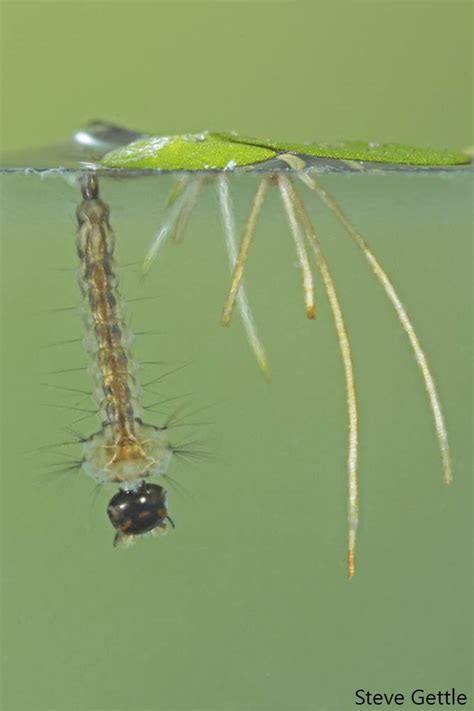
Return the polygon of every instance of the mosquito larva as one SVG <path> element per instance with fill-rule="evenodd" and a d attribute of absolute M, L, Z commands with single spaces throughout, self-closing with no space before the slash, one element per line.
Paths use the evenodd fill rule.
<path fill-rule="evenodd" d="M 82 178 L 81 189 L 83 199 L 77 209 L 77 252 L 80 260 L 79 282 L 83 298 L 83 307 L 86 330 L 85 344 L 90 358 L 90 368 L 94 381 L 94 394 L 102 424 L 99 430 L 84 440 L 81 464 L 83 469 L 99 483 L 116 483 L 121 488 L 110 500 L 107 510 L 110 521 L 116 530 L 115 543 L 132 541 L 134 536 L 158 529 L 165 530 L 170 519 L 167 507 L 167 495 L 164 488 L 147 480 L 152 476 L 166 473 L 174 450 L 168 439 L 166 430 L 144 423 L 140 416 L 139 389 L 134 376 L 133 360 L 128 343 L 130 339 L 121 313 L 117 274 L 114 258 L 114 237 L 109 221 L 109 208 L 99 196 L 98 177 L 88 173 Z"/>

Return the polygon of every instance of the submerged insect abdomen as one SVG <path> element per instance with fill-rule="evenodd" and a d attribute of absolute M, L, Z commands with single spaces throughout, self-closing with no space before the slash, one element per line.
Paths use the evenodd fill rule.
<path fill-rule="evenodd" d="M 114 240 L 112 231 L 108 221 L 108 207 L 97 197 L 85 198 L 77 210 L 79 225 L 77 237 L 77 249 L 80 260 L 80 284 L 85 302 L 86 322 L 90 332 L 86 342 L 92 357 L 92 370 L 97 386 L 96 397 L 103 416 L 103 420 L 109 423 L 118 439 L 125 441 L 133 437 L 134 433 L 135 410 L 137 409 L 135 380 L 131 371 L 132 363 L 126 343 L 126 331 L 118 306 L 118 282 L 115 272 L 113 256 Z"/>
<path fill-rule="evenodd" d="M 134 367 L 128 344 L 129 338 L 120 310 L 117 278 L 113 258 L 114 241 L 113 233 L 108 220 L 109 212 L 107 205 L 99 198 L 97 180 L 94 176 L 86 176 L 82 188 L 83 200 L 76 211 L 79 224 L 77 236 L 77 249 L 80 260 L 79 282 L 84 299 L 85 320 L 88 331 L 85 341 L 91 358 L 90 369 L 95 381 L 94 396 L 97 402 L 102 421 L 102 429 L 85 441 L 83 467 L 99 482 L 120 482 L 124 489 L 136 488 L 138 482 L 153 474 L 166 472 L 172 453 L 172 448 L 163 430 L 143 423 L 139 416 L 138 390 L 133 372 Z"/>

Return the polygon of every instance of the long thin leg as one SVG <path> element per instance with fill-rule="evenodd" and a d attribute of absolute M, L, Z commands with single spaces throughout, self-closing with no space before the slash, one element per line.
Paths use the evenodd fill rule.
<path fill-rule="evenodd" d="M 177 217 L 174 227 L 171 232 L 171 238 L 177 243 L 181 242 L 188 222 L 193 209 L 194 209 L 200 190 L 203 184 L 203 177 L 197 177 L 192 179 L 192 183 L 189 187 L 188 194 Z"/>
<path fill-rule="evenodd" d="M 234 270 L 237 259 L 237 251 L 236 232 L 234 214 L 227 175 L 220 175 L 218 179 L 218 194 L 224 228 L 225 239 L 231 272 Z M 237 295 L 237 303 L 249 343 L 258 363 L 260 369 L 266 377 L 268 374 L 268 366 L 264 347 L 258 336 L 257 330 L 247 297 L 243 282 Z"/>
<path fill-rule="evenodd" d="M 144 271 L 148 271 L 154 258 L 170 233 L 172 233 L 183 211 L 188 209 L 189 204 L 193 206 L 201 184 L 200 179 L 191 178 L 185 185 L 176 199 L 172 204 L 168 214 L 165 218 L 159 230 L 152 241 L 144 263 Z"/>
<path fill-rule="evenodd" d="M 181 194 L 183 190 L 188 183 L 190 179 L 189 174 L 185 174 L 179 176 L 175 181 L 172 186 L 170 191 L 166 199 L 165 204 L 167 208 L 171 207 L 176 201 Z"/>
<path fill-rule="evenodd" d="M 358 448 L 358 417 L 354 375 L 350 345 L 341 309 L 331 274 L 321 249 L 319 240 L 316 234 L 305 209 L 290 179 L 281 174 L 278 178 L 278 183 L 292 233 L 298 232 L 302 229 L 313 251 L 315 258 L 328 298 L 333 313 L 345 374 L 349 429 L 348 467 L 348 573 L 351 579 L 355 573 L 355 556 L 356 538 L 358 523 L 358 475 L 357 470 Z"/>
<path fill-rule="evenodd" d="M 437 390 L 423 350 L 407 313 L 390 279 L 356 228 L 347 217 L 332 196 L 316 181 L 306 174 L 303 180 L 311 189 L 315 191 L 324 203 L 335 215 L 338 220 L 344 227 L 354 242 L 364 254 L 397 314 L 399 320 L 408 338 L 412 348 L 423 378 L 434 420 L 435 428 L 441 455 L 444 482 L 449 485 L 452 481 L 452 466 L 447 431 Z"/>
<path fill-rule="evenodd" d="M 316 315 L 316 309 L 314 297 L 314 292 L 313 279 L 304 240 L 299 229 L 292 229 L 292 234 L 295 244 L 296 250 L 302 273 L 303 281 L 303 287 L 306 311 L 308 318 L 314 319 Z"/>
<path fill-rule="evenodd" d="M 236 262 L 229 291 L 224 306 L 222 321 L 223 325 L 228 325 L 231 318 L 237 294 L 241 284 L 247 259 L 259 213 L 261 209 L 268 186 L 268 180 L 265 176 L 260 183 L 254 198 L 251 210 L 245 229 Z"/>
<path fill-rule="evenodd" d="M 292 234 L 294 239 L 298 258 L 302 272 L 303 280 L 303 287 L 305 298 L 306 311 L 309 319 L 314 319 L 316 315 L 316 308 L 314 298 L 314 291 L 312 275 L 304 243 L 299 230 L 292 230 Z M 290 154 L 280 154 L 279 159 L 286 163 L 291 169 L 300 171 L 305 168 L 305 161 L 298 156 Z"/>

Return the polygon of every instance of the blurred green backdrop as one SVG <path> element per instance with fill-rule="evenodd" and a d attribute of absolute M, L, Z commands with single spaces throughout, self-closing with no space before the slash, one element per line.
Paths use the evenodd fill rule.
<path fill-rule="evenodd" d="M 461 0 L 426 0 L 402 2 L 392 0 L 307 2 L 146 2 L 82 1 L 42 2 L 2 2 L 2 144 L 13 149 L 52 142 L 67 135 L 83 121 L 101 118 L 143 130 L 171 133 L 209 128 L 234 129 L 247 135 L 270 135 L 297 140 L 355 138 L 460 146 L 472 144 L 472 2 Z"/>

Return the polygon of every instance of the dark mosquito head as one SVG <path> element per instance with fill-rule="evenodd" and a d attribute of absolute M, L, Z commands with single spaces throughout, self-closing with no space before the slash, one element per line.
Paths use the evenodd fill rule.
<path fill-rule="evenodd" d="M 143 482 L 139 487 L 133 490 L 119 490 L 110 500 L 107 510 L 108 516 L 117 533 L 115 543 L 126 537 L 139 535 L 153 530 L 158 527 L 166 529 L 166 521 L 172 522 L 168 515 L 166 490 L 159 485 Z"/>

